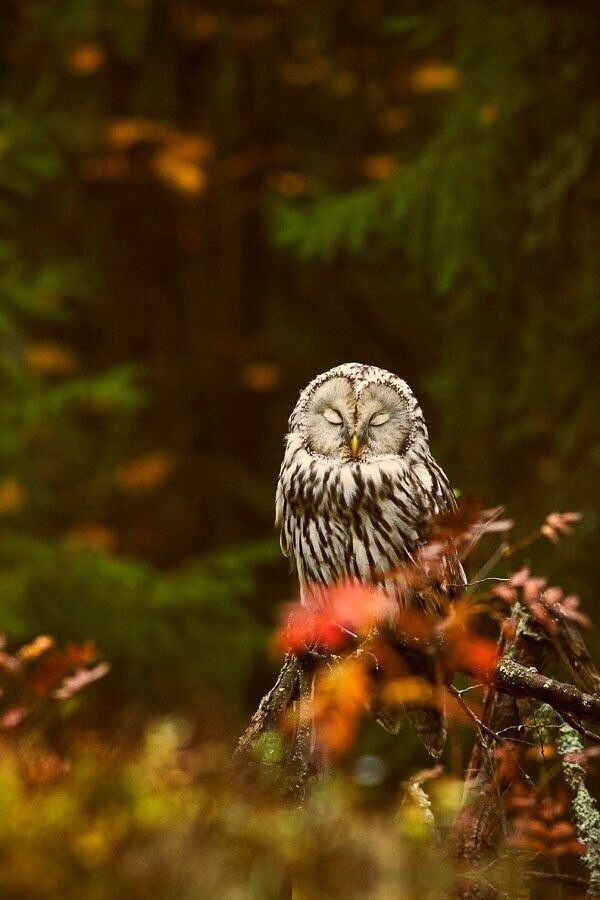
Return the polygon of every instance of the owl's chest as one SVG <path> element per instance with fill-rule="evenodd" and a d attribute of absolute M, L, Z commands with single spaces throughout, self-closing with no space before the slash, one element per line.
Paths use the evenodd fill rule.
<path fill-rule="evenodd" d="M 299 466 L 281 474 L 280 486 L 281 494 L 287 513 L 299 521 L 332 521 L 338 528 L 338 532 L 351 536 L 353 531 L 361 532 L 361 525 L 382 522 L 382 529 L 397 527 L 410 531 L 412 540 L 418 540 L 416 525 L 424 522 L 430 511 L 415 484 L 383 471 L 357 465 L 349 465 L 320 470 L 318 466 L 312 465 L 307 467 Z"/>
<path fill-rule="evenodd" d="M 420 538 L 416 520 L 419 516 L 416 504 L 404 498 L 391 481 L 366 477 L 358 467 L 348 466 L 345 470 L 332 472 L 320 479 L 310 477 L 310 472 L 299 473 L 284 486 L 283 495 L 284 507 L 283 526 L 284 538 L 295 559 L 299 573 L 308 581 L 331 583 L 343 578 L 376 579 L 405 561 Z"/>

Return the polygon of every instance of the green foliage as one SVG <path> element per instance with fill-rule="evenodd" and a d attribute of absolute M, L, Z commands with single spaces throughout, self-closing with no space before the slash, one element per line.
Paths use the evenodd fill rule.
<path fill-rule="evenodd" d="M 265 654 L 264 629 L 245 605 L 256 590 L 255 572 L 258 567 L 272 564 L 277 550 L 271 541 L 226 551 L 164 575 L 144 563 L 61 544 L 5 537 L 0 555 L 0 589 L 3 599 L 3 621 L 12 638 L 17 639 L 38 632 L 50 633 L 61 642 L 82 641 L 92 635 L 100 653 L 112 663 L 104 688 L 109 696 L 119 690 L 119 705 L 155 709 L 200 707 L 214 696 L 227 696 L 232 715 L 240 710 L 246 685 L 256 659 Z"/>

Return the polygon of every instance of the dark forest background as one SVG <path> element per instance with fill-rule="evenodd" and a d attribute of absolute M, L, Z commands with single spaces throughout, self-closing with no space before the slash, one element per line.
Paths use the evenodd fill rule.
<path fill-rule="evenodd" d="M 93 640 L 112 670 L 89 694 L 80 715 L 90 727 L 136 732 L 151 717 L 176 710 L 188 715 L 201 737 L 231 738 L 240 729 L 278 666 L 269 640 L 281 603 L 295 592 L 273 532 L 273 497 L 286 422 L 298 392 L 315 374 L 343 361 L 364 361 L 391 369 L 411 383 L 426 412 L 434 453 L 462 495 L 505 506 L 527 532 L 555 508 L 585 513 L 574 540 L 554 555 L 549 544 L 532 552 L 532 565 L 581 595 L 584 610 L 597 612 L 600 441 L 596 368 L 599 313 L 600 99 L 597 63 L 600 19 L 592 2 L 414 0 L 194 2 L 190 0 L 4 0 L 0 33 L 0 464 L 0 612 L 9 643 L 47 632 L 61 642 Z"/>

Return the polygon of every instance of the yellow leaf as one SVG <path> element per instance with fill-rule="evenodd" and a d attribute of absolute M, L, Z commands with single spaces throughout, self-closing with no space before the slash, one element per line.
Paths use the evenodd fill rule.
<path fill-rule="evenodd" d="M 0 481 L 0 515 L 5 515 L 20 512 L 25 504 L 26 496 L 26 491 L 22 484 L 14 476 L 10 476 Z"/>
<path fill-rule="evenodd" d="M 30 642 L 21 647 L 17 654 L 18 658 L 22 660 L 29 660 L 36 659 L 54 646 L 55 641 L 50 635 L 40 635 Z"/>
<path fill-rule="evenodd" d="M 363 663 L 360 659 L 347 659 L 321 674 L 316 681 L 313 701 L 300 712 L 307 721 L 314 721 L 317 740 L 327 752 L 334 755 L 344 752 L 352 744 L 360 718 L 369 703 L 369 679 Z"/>
<path fill-rule="evenodd" d="M 71 375 L 78 371 L 80 366 L 77 356 L 71 349 L 57 342 L 34 342 L 25 346 L 23 354 L 26 365 L 37 374 L 46 375 Z"/>
<path fill-rule="evenodd" d="M 194 161 L 169 149 L 157 152 L 152 162 L 152 167 L 155 173 L 161 180 L 182 193 L 191 194 L 199 194 L 205 189 L 207 182 L 206 172 Z"/>
<path fill-rule="evenodd" d="M 115 120 L 109 123 L 106 134 L 106 139 L 109 145 L 116 149 L 126 150 L 136 144 L 144 141 L 151 142 L 163 142 L 173 136 L 173 130 L 166 123 L 156 120 L 139 117 L 140 118 L 121 119 Z"/>
<path fill-rule="evenodd" d="M 460 87 L 461 81 L 461 75 L 458 69 L 453 66 L 437 61 L 429 61 L 418 66 L 413 70 L 410 76 L 410 83 L 412 88 L 416 91 L 424 93 L 438 91 L 456 91 Z"/>
<path fill-rule="evenodd" d="M 422 678 L 411 676 L 395 679 L 388 683 L 382 691 L 381 695 L 383 702 L 391 704 L 426 705 L 436 705 L 434 685 Z"/>

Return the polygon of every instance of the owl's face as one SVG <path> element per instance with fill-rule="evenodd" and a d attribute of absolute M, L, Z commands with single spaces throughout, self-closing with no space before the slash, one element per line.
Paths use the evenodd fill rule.
<path fill-rule="evenodd" d="M 315 454 L 340 460 L 366 462 L 375 457 L 387 455 L 400 455 L 405 452 L 410 437 L 412 424 L 410 411 L 406 399 L 392 385 L 381 383 L 369 383 L 342 376 L 329 378 L 317 386 L 308 399 L 302 420 L 302 430 L 307 448 Z"/>

